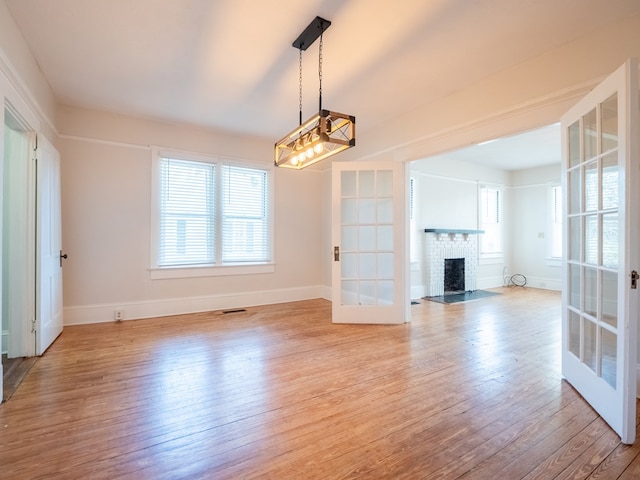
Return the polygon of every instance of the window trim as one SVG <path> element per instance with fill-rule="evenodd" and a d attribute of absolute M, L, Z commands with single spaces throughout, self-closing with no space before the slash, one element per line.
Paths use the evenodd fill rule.
<path fill-rule="evenodd" d="M 560 229 L 560 256 L 553 256 L 553 244 L 556 239 L 554 234 L 555 230 L 555 218 L 556 214 L 555 203 L 557 200 L 554 193 L 558 187 L 560 190 L 560 207 L 562 204 L 562 185 L 558 182 L 550 182 L 547 187 L 548 211 L 548 218 L 547 251 L 547 255 L 545 259 L 546 265 L 552 267 L 562 267 L 562 222 Z M 564 220 L 560 211 L 560 221 Z"/>
<path fill-rule="evenodd" d="M 505 254 L 504 241 L 505 243 L 505 225 L 504 221 L 505 215 L 505 189 L 504 185 L 483 182 L 478 184 L 478 207 L 477 211 L 478 215 L 478 223 L 480 230 L 485 226 L 482 220 L 483 216 L 483 212 L 482 189 L 491 189 L 499 191 L 499 205 L 500 209 L 499 214 L 500 252 L 482 252 L 482 235 L 478 235 L 478 265 L 500 264 L 504 262 Z"/>
<path fill-rule="evenodd" d="M 236 275 L 274 273 L 275 269 L 274 250 L 274 178 L 273 165 L 226 157 L 151 146 L 151 189 L 150 206 L 151 210 L 150 227 L 150 239 L 149 274 L 151 279 L 191 278 Z M 216 176 L 221 175 L 223 165 L 228 165 L 259 169 L 267 172 L 268 186 L 268 233 L 270 241 L 269 252 L 270 261 L 262 262 L 246 262 L 236 263 L 164 266 L 158 266 L 160 225 L 160 159 L 168 157 L 179 160 L 210 163 L 217 164 Z"/>

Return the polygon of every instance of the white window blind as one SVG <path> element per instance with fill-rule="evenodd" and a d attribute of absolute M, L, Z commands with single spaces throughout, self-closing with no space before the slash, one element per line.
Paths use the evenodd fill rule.
<path fill-rule="evenodd" d="M 222 258 L 224 262 L 265 262 L 269 260 L 269 232 L 268 205 L 267 201 L 269 197 L 267 172 L 250 168 L 226 165 L 223 168 L 223 206 L 222 210 L 223 220 L 222 224 L 223 240 Z"/>
<path fill-rule="evenodd" d="M 215 165 L 206 163 L 162 158 L 160 165 L 160 221 L 159 266 L 195 265 L 215 263 L 215 224 L 214 220 L 215 204 L 215 191 L 214 187 Z"/>
<path fill-rule="evenodd" d="M 480 255 L 497 255 L 502 253 L 502 195 L 500 189 L 483 186 L 480 189 L 480 213 L 481 229 L 484 230 L 484 234 L 480 235 Z"/>
<path fill-rule="evenodd" d="M 160 156 L 158 172 L 158 211 L 157 268 L 170 267 L 214 267 L 218 266 L 263 264 L 271 261 L 271 239 L 270 170 L 237 165 L 217 160 L 207 161 L 178 159 Z"/>

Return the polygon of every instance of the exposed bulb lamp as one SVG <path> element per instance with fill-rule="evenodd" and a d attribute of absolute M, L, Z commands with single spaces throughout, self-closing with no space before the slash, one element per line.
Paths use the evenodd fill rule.
<path fill-rule="evenodd" d="M 355 145 L 355 117 L 353 116 L 327 110 L 322 108 L 322 36 L 324 32 L 332 23 L 317 16 L 305 29 L 292 45 L 299 50 L 299 67 L 300 71 L 299 96 L 299 126 L 280 140 L 275 145 L 275 165 L 279 167 L 301 169 L 321 161 Z M 319 112 L 302 123 L 302 51 L 306 49 L 320 37 L 319 60 Z"/>

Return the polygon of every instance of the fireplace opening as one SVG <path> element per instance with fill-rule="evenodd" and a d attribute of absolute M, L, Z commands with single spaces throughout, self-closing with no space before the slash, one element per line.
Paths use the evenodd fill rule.
<path fill-rule="evenodd" d="M 465 292 L 465 258 L 452 258 L 450 259 L 444 259 L 444 295 L 461 293 Z"/>

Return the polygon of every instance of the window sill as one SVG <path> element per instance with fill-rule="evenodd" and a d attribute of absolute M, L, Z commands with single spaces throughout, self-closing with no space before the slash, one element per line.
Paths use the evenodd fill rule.
<path fill-rule="evenodd" d="M 551 258 L 546 258 L 546 265 L 552 267 L 561 267 L 562 265 L 562 260 L 561 258 L 553 257 L 549 257 Z"/>
<path fill-rule="evenodd" d="M 260 274 L 273 273 L 275 270 L 275 266 L 272 262 L 267 264 L 236 265 L 214 266 L 174 267 L 152 268 L 149 269 L 150 278 L 153 280 L 164 279 L 187 278 L 205 277 Z"/>

